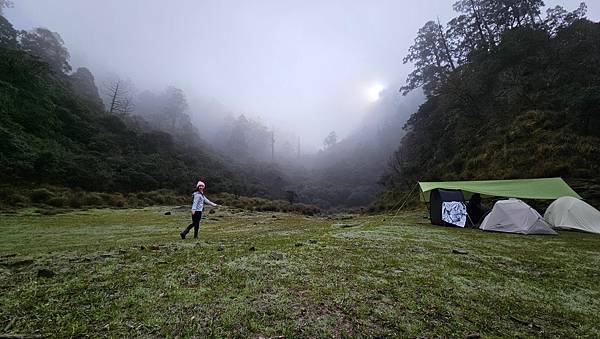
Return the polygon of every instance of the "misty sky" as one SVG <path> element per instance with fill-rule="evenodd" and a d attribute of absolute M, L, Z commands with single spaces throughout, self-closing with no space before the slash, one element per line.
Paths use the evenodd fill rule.
<path fill-rule="evenodd" d="M 6 10 L 7 16 L 19 30 L 42 26 L 61 34 L 71 54 L 71 63 L 74 67 L 87 66 L 99 78 L 110 71 L 132 80 L 138 89 L 160 90 L 168 84 L 183 88 L 192 103 L 195 97 L 213 97 L 237 113 L 259 116 L 266 125 L 295 130 L 309 149 L 319 147 L 324 137 L 333 129 L 342 137 L 355 128 L 367 113 L 370 102 L 367 91 L 378 84 L 396 89 L 406 78 L 411 66 L 401 63 L 418 30 L 425 22 L 438 16 L 443 23 L 453 17 L 452 1 L 436 0 L 405 1 L 393 0 L 342 1 L 338 0 L 251 0 L 169 1 L 157 0 L 13 0 L 15 8 Z M 589 18 L 598 22 L 600 14 L 600 1 L 587 1 Z M 570 10 L 575 9 L 580 1 L 545 1 L 550 7 L 559 4 Z"/>

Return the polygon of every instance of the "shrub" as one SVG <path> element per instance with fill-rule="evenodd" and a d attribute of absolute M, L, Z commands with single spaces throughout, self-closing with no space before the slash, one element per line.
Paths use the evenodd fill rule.
<path fill-rule="evenodd" d="M 113 195 L 112 195 L 108 193 L 98 193 L 98 196 L 102 199 L 104 204 L 112 205 L 111 204 L 111 200 L 113 199 Z"/>
<path fill-rule="evenodd" d="M 66 198 L 62 197 L 55 197 L 48 200 L 47 204 L 54 207 L 61 207 L 65 206 L 69 202 Z"/>
<path fill-rule="evenodd" d="M 297 204 L 291 205 L 292 207 L 292 211 L 298 213 L 306 215 L 314 215 L 320 213 L 320 209 L 316 206 L 299 203 Z"/>
<path fill-rule="evenodd" d="M 141 206 L 141 202 L 140 201 L 135 194 L 128 194 L 126 198 L 127 200 L 127 205 L 130 207 L 137 207 Z"/>
<path fill-rule="evenodd" d="M 6 198 L 6 202 L 11 206 L 26 206 L 30 199 L 23 195 L 17 193 L 13 193 Z"/>
<path fill-rule="evenodd" d="M 45 188 L 42 188 L 31 191 L 30 198 L 33 203 L 47 203 L 50 199 L 54 197 L 54 193 Z"/>
<path fill-rule="evenodd" d="M 69 206 L 73 208 L 80 208 L 83 206 L 84 202 L 84 195 L 81 193 L 77 193 L 73 195 L 72 195 L 69 200 Z"/>
<path fill-rule="evenodd" d="M 111 195 L 108 200 L 108 204 L 111 206 L 118 207 L 124 207 L 126 204 L 126 199 L 120 194 L 114 194 L 116 195 Z"/>
<path fill-rule="evenodd" d="M 93 206 L 99 206 L 103 205 L 103 200 L 101 196 L 99 194 L 95 193 L 87 193 L 83 199 L 84 205 Z"/>

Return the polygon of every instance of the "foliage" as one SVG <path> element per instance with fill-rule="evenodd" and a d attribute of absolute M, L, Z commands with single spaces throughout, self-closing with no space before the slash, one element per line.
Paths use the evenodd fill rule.
<path fill-rule="evenodd" d="M 491 35 L 487 38 L 489 45 L 474 48 L 454 71 L 446 71 L 444 81 L 435 85 L 436 90 L 428 95 L 426 102 L 410 118 L 406 127 L 407 132 L 391 163 L 390 169 L 384 179 L 388 192 L 383 199 L 403 195 L 395 192 L 407 192 L 419 180 L 493 179 L 562 176 L 569 181 L 584 179 L 591 183 L 600 171 L 600 43 L 600 24 L 581 19 L 585 6 L 571 13 L 556 9 L 550 10 L 547 20 L 537 18 L 535 7 L 519 16 L 490 20 Z"/>
<path fill-rule="evenodd" d="M 217 131 L 214 143 L 216 147 L 229 157 L 235 162 L 240 164 L 255 163 L 263 161 L 272 161 L 272 153 L 273 131 L 269 130 L 261 121 L 249 118 L 242 114 L 235 118 L 230 116 L 226 118 L 222 127 Z"/>
<path fill-rule="evenodd" d="M 17 47 L 17 33 L 14 29 L 12 25 L 7 19 L 0 15 L 0 47 L 7 48 L 13 48 L 13 49 Z M 2 4 L 0 2 L 0 13 L 1 15 Z"/>
<path fill-rule="evenodd" d="M 19 49 L 0 47 L 0 140 L 0 181 L 22 186 L 31 183 L 46 183 L 94 191 L 127 192 L 165 188 L 173 189 L 180 193 L 188 192 L 200 175 L 207 180 L 214 191 L 230 191 L 241 185 L 222 160 L 196 138 L 174 137 L 170 134 L 137 125 L 132 121 L 103 112 L 91 73 L 83 68 L 69 77 L 62 72 L 69 70 L 67 53 L 58 34 L 42 29 L 37 29 L 31 32 L 21 32 Z"/>
<path fill-rule="evenodd" d="M 268 211 L 273 212 L 297 213 L 307 215 L 315 215 L 321 212 L 320 208 L 314 205 L 299 203 L 292 204 L 288 201 L 280 200 L 270 200 L 262 198 L 238 196 L 226 193 L 223 193 L 215 196 L 214 200 L 221 204 L 231 207 L 240 208 L 252 211 L 260 211 L 264 212 Z"/>
<path fill-rule="evenodd" d="M 36 189 L 31 192 L 30 196 L 30 200 L 34 203 L 44 203 L 48 201 L 55 196 L 52 192 L 45 188 L 39 188 L 41 189 Z"/>
<path fill-rule="evenodd" d="M 145 91 L 139 94 L 135 99 L 134 109 L 133 113 L 143 118 L 149 123 L 151 127 L 171 134 L 183 136 L 188 139 L 193 138 L 192 142 L 196 143 L 199 142 L 198 133 L 197 129 L 192 125 L 190 117 L 187 113 L 188 105 L 185 93 L 180 89 L 169 85 L 162 93 L 154 93 L 149 91 Z M 131 88 L 132 85 L 125 86 Z"/>
<path fill-rule="evenodd" d="M 418 32 L 414 44 L 410 47 L 404 63 L 410 62 L 414 63 L 414 71 L 409 74 L 406 84 L 400 90 L 405 94 L 412 90 L 422 87 L 427 96 L 437 95 L 439 90 L 443 85 L 447 89 L 453 85 L 449 83 L 450 73 L 461 73 L 456 68 L 467 63 L 481 61 L 496 51 L 505 34 L 512 30 L 520 30 L 527 28 L 538 30 L 543 30 L 551 34 L 584 17 L 586 12 L 586 4 L 581 4 L 579 8 L 572 12 L 568 12 L 559 6 L 548 10 L 546 20 L 540 17 L 541 7 L 545 5 L 542 0 L 515 1 L 493 0 L 458 0 L 453 7 L 460 15 L 454 18 L 445 26 L 433 21 L 427 22 Z M 465 100 L 470 98 L 461 98 Z"/>
<path fill-rule="evenodd" d="M 450 52 L 447 39 L 444 35 L 443 28 L 440 24 L 433 21 L 428 21 L 418 32 L 415 44 L 410 47 L 408 55 L 404 59 L 404 63 L 411 62 L 415 63 L 415 70 L 409 74 L 406 86 L 402 87 L 401 90 L 405 95 L 411 90 L 422 87 L 426 94 L 431 94 L 440 84 L 444 82 L 449 72 L 455 69 L 453 58 Z"/>
<path fill-rule="evenodd" d="M 70 55 L 64 44 L 64 42 L 59 34 L 44 28 L 39 27 L 29 31 L 20 31 L 18 37 L 21 49 L 26 52 L 39 58 L 49 64 L 52 69 L 59 74 L 62 73 L 71 71 L 71 67 L 69 63 Z"/>
<path fill-rule="evenodd" d="M 69 81 L 72 85 L 73 93 L 85 102 L 93 111 L 100 112 L 104 112 L 104 107 L 97 88 L 95 82 L 93 74 L 86 67 L 79 67 L 74 73 L 69 75 Z"/>

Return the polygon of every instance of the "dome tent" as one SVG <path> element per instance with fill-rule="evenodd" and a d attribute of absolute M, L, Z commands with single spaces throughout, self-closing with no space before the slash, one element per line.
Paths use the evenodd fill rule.
<path fill-rule="evenodd" d="M 547 209 L 544 215 L 545 220 L 553 227 L 564 229 L 571 229 L 600 234 L 600 211 L 581 200 L 571 197 L 565 196 L 554 201 Z"/>
<path fill-rule="evenodd" d="M 488 231 L 492 231 L 523 234 L 546 234 L 555 235 L 557 234 L 538 212 L 524 202 L 518 199 L 509 199 L 496 202 L 491 212 L 485 218 L 481 224 L 480 229 Z"/>

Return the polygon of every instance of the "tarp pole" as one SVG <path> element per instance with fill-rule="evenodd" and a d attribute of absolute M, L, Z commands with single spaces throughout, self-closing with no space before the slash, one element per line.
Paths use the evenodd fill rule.
<path fill-rule="evenodd" d="M 406 202 L 407 202 L 414 191 L 415 187 L 418 186 L 418 181 L 413 187 L 406 197 L 406 198 L 400 207 L 396 212 L 390 221 L 391 222 L 393 222 L 396 217 L 401 209 L 405 206 Z"/>
<path fill-rule="evenodd" d="M 406 196 L 406 198 L 398 210 L 400 210 L 404 207 L 406 203 L 409 199 L 415 188 L 416 187 L 418 186 L 418 182 L 411 190 L 408 194 L 408 196 Z"/>

